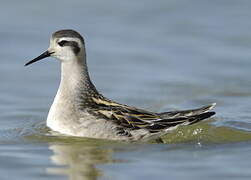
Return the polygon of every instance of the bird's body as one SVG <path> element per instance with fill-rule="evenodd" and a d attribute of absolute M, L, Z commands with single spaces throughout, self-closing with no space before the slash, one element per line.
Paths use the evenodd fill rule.
<path fill-rule="evenodd" d="M 192 110 L 157 113 L 147 111 L 140 109 L 117 103 L 106 98 L 98 92 L 90 80 L 87 68 L 84 40 L 80 34 L 72 30 L 62 30 L 54 33 L 51 39 L 49 49 L 39 57 L 27 63 L 27 65 L 49 56 L 55 57 L 61 61 L 61 82 L 57 94 L 51 107 L 47 119 L 47 126 L 53 130 L 67 135 L 85 137 L 130 141 L 147 140 L 157 138 L 180 125 L 187 125 L 195 123 L 216 114 L 213 112 L 209 112 L 215 105 L 215 104 Z"/>

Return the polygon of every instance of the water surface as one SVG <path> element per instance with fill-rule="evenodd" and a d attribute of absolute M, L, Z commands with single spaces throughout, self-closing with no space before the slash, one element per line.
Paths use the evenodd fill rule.
<path fill-rule="evenodd" d="M 246 0 L 231 0 L 213 1 L 205 0 L 177 1 L 173 0 L 141 1 L 84 1 L 80 0 L 70 1 L 63 0 L 49 1 L 11 1 L 1 2 L 0 21 L 0 53 L 1 57 L 0 74 L 0 179 L 24 179 L 28 180 L 39 179 L 70 179 L 74 180 L 85 179 L 196 179 L 251 179 L 251 153 L 251 82 L 250 78 L 251 56 L 251 2 Z M 59 63 L 52 58 L 25 68 L 24 63 L 42 53 L 48 46 L 50 33 L 63 28 L 73 28 L 85 36 L 89 69 L 93 81 L 99 90 L 106 96 L 119 102 L 158 112 L 179 109 L 194 108 L 215 102 L 217 103 L 217 115 L 209 120 L 189 127 L 182 127 L 164 137 L 165 144 L 130 144 L 83 138 L 74 138 L 51 135 L 45 125 L 47 114 L 56 92 L 59 83 L 60 73 Z"/>

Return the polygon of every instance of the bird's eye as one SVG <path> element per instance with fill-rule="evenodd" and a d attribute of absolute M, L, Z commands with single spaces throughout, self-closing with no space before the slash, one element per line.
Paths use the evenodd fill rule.
<path fill-rule="evenodd" d="M 65 40 L 61 40 L 63 41 L 58 42 L 58 45 L 62 47 L 67 43 L 69 42 Z"/>

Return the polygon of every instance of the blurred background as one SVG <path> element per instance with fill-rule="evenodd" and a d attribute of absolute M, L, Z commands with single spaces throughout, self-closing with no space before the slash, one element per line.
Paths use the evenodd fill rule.
<path fill-rule="evenodd" d="M 173 0 L 117 1 L 113 0 L 99 1 L 74 0 L 34 1 L 28 0 L 18 1 L 1 1 L 0 12 L 0 166 L 1 179 L 61 179 L 147 179 L 192 179 L 196 178 L 211 179 L 250 179 L 251 175 L 251 131 L 251 30 L 251 0 L 222 0 L 218 1 L 202 0 Z M 51 34 L 59 29 L 74 29 L 85 37 L 89 70 L 92 79 L 98 90 L 107 97 L 119 102 L 158 112 L 179 109 L 194 108 L 215 102 L 217 115 L 213 118 L 193 126 L 180 128 L 164 137 L 166 144 L 126 144 L 82 138 L 51 136 L 45 125 L 47 114 L 57 90 L 60 78 L 60 63 L 51 58 L 24 68 L 25 63 L 44 52 L 48 47 Z"/>

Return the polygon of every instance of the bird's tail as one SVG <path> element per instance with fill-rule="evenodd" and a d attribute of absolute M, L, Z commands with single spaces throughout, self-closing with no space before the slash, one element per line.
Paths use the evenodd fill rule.
<path fill-rule="evenodd" d="M 214 115 L 216 113 L 212 111 L 209 111 L 215 107 L 216 103 L 213 103 L 213 104 L 196 109 L 187 110 L 179 111 L 175 111 L 169 112 L 159 113 L 159 116 L 162 118 L 158 120 L 155 120 L 153 124 L 151 126 L 147 127 L 148 129 L 151 133 L 146 139 L 146 140 L 159 138 L 160 136 L 164 135 L 170 131 L 175 129 L 179 126 L 182 125 L 189 125 L 193 124 L 210 117 Z"/>
<path fill-rule="evenodd" d="M 206 113 L 213 109 L 216 105 L 216 103 L 214 103 L 212 104 L 205 106 L 202 107 L 197 109 L 193 109 L 180 111 L 164 112 L 159 114 L 163 119 L 167 118 L 170 119 L 168 118 L 185 117 L 190 117 L 195 116 L 199 118 L 201 114 L 201 118 L 204 117 L 203 119 L 207 118 L 215 114 L 215 112 Z"/>
<path fill-rule="evenodd" d="M 176 128 L 180 125 L 190 125 L 198 122 L 202 120 L 210 117 L 214 115 L 216 113 L 214 112 L 208 112 L 216 105 L 215 103 L 198 109 L 187 110 L 181 111 L 176 111 L 160 113 L 159 115 L 161 118 L 157 120 L 154 121 L 154 123 L 147 127 L 150 132 L 168 131 Z"/>

